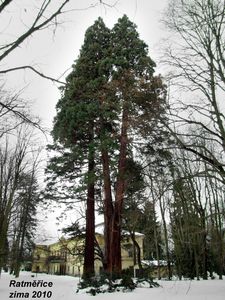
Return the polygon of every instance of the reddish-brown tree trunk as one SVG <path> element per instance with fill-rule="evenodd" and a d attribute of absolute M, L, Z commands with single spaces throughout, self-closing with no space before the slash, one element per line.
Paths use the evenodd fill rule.
<path fill-rule="evenodd" d="M 104 231 L 105 250 L 104 257 L 104 269 L 107 273 L 111 274 L 112 272 L 112 251 L 111 247 L 112 233 L 112 222 L 113 212 L 112 193 L 111 188 L 110 171 L 109 164 L 110 166 L 108 152 L 106 149 L 102 149 L 102 161 L 103 167 L 104 189 L 104 226 L 105 224 Z"/>
<path fill-rule="evenodd" d="M 113 216 L 112 233 L 111 243 L 112 259 L 112 273 L 116 276 L 120 277 L 120 276 L 122 269 L 121 250 L 121 210 L 118 205 L 120 204 L 117 202 L 115 202 L 114 212 Z"/>
<path fill-rule="evenodd" d="M 112 227 L 113 225 L 113 231 L 111 245 L 112 245 L 113 261 L 112 272 L 119 276 L 122 270 L 121 253 L 121 232 L 122 210 L 124 197 L 126 180 L 125 175 L 126 164 L 127 148 L 128 140 L 127 136 L 128 124 L 128 110 L 126 102 L 124 102 L 122 118 L 121 134 L 120 141 L 119 163 L 118 166 L 118 174 L 116 188 L 115 203 L 114 207 L 113 222 Z"/>
<path fill-rule="evenodd" d="M 86 229 L 85 240 L 84 261 L 84 269 L 83 276 L 86 280 L 87 279 L 91 277 L 94 276 L 95 272 L 94 267 L 94 255 L 95 233 L 95 192 L 94 175 L 95 163 L 94 158 L 94 154 L 92 150 L 91 149 L 89 153 L 88 172 L 88 181 L 87 198 L 86 219 Z"/>

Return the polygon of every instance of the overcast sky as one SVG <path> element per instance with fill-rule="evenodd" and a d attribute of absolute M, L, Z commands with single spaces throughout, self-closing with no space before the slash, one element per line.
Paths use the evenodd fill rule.
<path fill-rule="evenodd" d="M 55 31 L 48 29 L 36 33 L 31 37 L 19 48 L 7 57 L 0 68 L 14 67 L 22 65 L 30 65 L 34 66 L 47 75 L 57 78 L 71 67 L 72 63 L 76 60 L 83 42 L 85 31 L 100 15 L 103 19 L 107 26 L 111 28 L 117 21 L 121 17 L 125 14 L 138 26 L 137 29 L 141 38 L 149 45 L 149 53 L 152 59 L 159 65 L 159 46 L 162 40 L 166 35 L 165 29 L 160 22 L 163 12 L 166 8 L 168 0 L 105 0 L 105 2 L 111 5 L 115 4 L 113 8 L 101 5 L 95 5 L 99 0 L 87 0 L 77 1 L 71 0 L 66 9 L 71 11 L 65 14 L 59 19 L 60 23 L 57 27 Z M 55 107 L 59 97 L 58 85 L 41 78 L 29 71 L 19 71 L 7 76 L 5 87 L 13 91 L 23 89 L 22 97 L 30 102 L 32 106 L 33 113 L 41 117 L 44 126 L 51 130 L 53 117 L 55 116 Z M 0 20 L 1 36 L 1 44 L 8 42 L 24 31 L 27 26 L 31 23 L 32 17 L 36 11 L 35 5 L 43 2 L 39 0 L 15 0 L 12 5 L 8 6 L 4 15 Z M 54 0 L 55 6 L 60 0 Z M 52 218 L 51 222 L 55 223 Z"/>
<path fill-rule="evenodd" d="M 8 67 L 23 65 L 33 65 L 47 75 L 57 78 L 67 70 L 78 56 L 82 45 L 86 29 L 100 16 L 103 18 L 107 26 L 111 28 L 123 14 L 127 14 L 131 21 L 137 24 L 140 37 L 148 44 L 150 56 L 158 63 L 158 46 L 160 41 L 165 34 L 165 29 L 161 23 L 162 13 L 166 6 L 167 0 L 162 0 L 158 1 L 152 0 L 105 0 L 105 2 L 112 5 L 116 3 L 112 8 L 100 5 L 85 9 L 99 1 L 97 0 L 88 1 L 90 0 L 75 1 L 73 0 L 66 10 L 84 8 L 84 10 L 73 11 L 63 15 L 59 21 L 63 21 L 56 29 L 55 35 L 51 30 L 45 30 L 41 32 L 37 32 L 30 38 L 16 51 L 8 56 L 4 63 L 4 68 Z M 41 117 L 46 127 L 51 128 L 53 118 L 55 114 L 55 106 L 59 97 L 58 86 L 35 75 L 30 71 L 19 71 L 9 76 L 6 86 L 12 90 L 21 90 L 21 88 L 25 88 L 22 95 L 25 99 L 29 100 L 33 107 L 33 111 Z M 29 16 L 35 12 L 35 2 L 39 3 L 42 1 L 15 0 L 13 5 L 9 5 L 3 19 L 0 22 L 1 28 L 3 28 L 4 38 L 8 41 L 24 30 L 31 20 Z M 53 1 L 57 4 L 58 0 Z"/>

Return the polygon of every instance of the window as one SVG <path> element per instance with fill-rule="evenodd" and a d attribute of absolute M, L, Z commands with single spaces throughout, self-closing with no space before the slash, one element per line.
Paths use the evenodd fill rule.
<path fill-rule="evenodd" d="M 127 250 L 128 254 L 128 257 L 133 257 L 133 248 L 131 248 Z"/>

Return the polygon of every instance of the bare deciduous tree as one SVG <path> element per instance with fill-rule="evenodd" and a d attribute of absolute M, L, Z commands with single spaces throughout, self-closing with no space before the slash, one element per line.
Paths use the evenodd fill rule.
<path fill-rule="evenodd" d="M 86 7 L 81 8 L 74 7 L 73 1 L 69 0 L 59 0 L 55 1 L 49 0 L 43 0 L 38 3 L 36 1 L 29 4 L 32 9 L 23 8 L 23 12 L 28 16 L 28 20 L 23 20 L 17 1 L 13 0 L 2 0 L 0 3 L 0 16 L 6 20 L 5 27 L 1 30 L 5 40 L 1 42 L 0 49 L 0 70 L 1 82 L 5 82 L 5 75 L 13 72 L 23 70 L 30 71 L 41 77 L 56 83 L 63 84 L 65 83 L 59 79 L 49 76 L 39 68 L 36 64 L 28 62 L 24 65 L 14 65 L 8 66 L 8 58 L 10 61 L 10 56 L 13 55 L 18 48 L 22 48 L 25 42 L 28 41 L 32 43 L 33 36 L 43 31 L 44 30 L 51 29 L 54 36 L 57 27 L 65 21 L 65 15 L 71 11 L 86 10 L 102 4 L 103 7 L 113 7 L 116 3 L 111 5 L 106 2 L 97 0 Z M 27 103 L 19 98 L 18 92 L 13 95 L 3 90 L 3 83 L 0 87 L 0 136 L 5 133 L 9 132 L 12 128 L 16 128 L 20 123 L 25 122 L 31 124 L 41 130 L 40 122 L 29 114 L 27 108 L 26 110 Z M 16 32 L 12 35 L 8 30 L 9 25 L 13 20 L 19 18 L 21 27 L 18 35 Z M 4 123 L 5 117 L 3 121 L 1 116 L 6 115 L 12 117 L 17 117 L 11 122 Z M 11 13 L 14 9 L 14 15 Z M 15 22 L 15 26 L 19 26 Z"/>
<path fill-rule="evenodd" d="M 225 65 L 225 10 L 225 4 L 223 0 L 193 0 L 189 1 L 175 0 L 171 0 L 165 18 L 165 24 L 175 36 L 176 40 L 167 49 L 165 62 L 172 67 L 171 83 L 175 85 L 179 91 L 184 91 L 180 96 L 178 105 L 173 110 L 173 105 L 171 105 L 171 121 L 170 125 L 166 124 L 182 148 L 193 153 L 203 160 L 224 179 L 225 174 L 223 154 L 225 150 L 225 130 L 224 125 L 223 102 L 225 91 L 225 79 L 224 75 Z M 211 140 L 216 146 L 213 151 L 204 141 Z M 192 132 L 187 133 L 186 128 L 191 128 Z M 175 125 L 176 131 L 173 130 Z"/>
<path fill-rule="evenodd" d="M 30 192 L 29 188 L 32 189 L 34 177 L 34 172 L 36 172 L 37 160 L 34 160 L 32 166 L 30 165 L 32 161 L 31 156 L 31 142 L 33 133 L 27 131 L 21 126 L 18 131 L 15 142 L 10 140 L 7 135 L 2 138 L 1 137 L 0 157 L 0 271 L 3 266 L 6 259 L 7 250 L 6 246 L 8 243 L 8 235 L 12 221 L 18 213 L 18 204 L 21 208 L 24 204 L 27 210 L 30 205 L 26 205 L 21 199 L 18 203 L 18 196 L 22 175 L 29 172 L 32 179 L 32 185 L 27 186 L 28 190 L 26 194 L 30 201 L 32 197 L 28 197 Z M 21 238 L 23 235 L 22 226 L 25 231 L 27 226 L 21 223 Z M 21 219 L 26 213 L 25 211 L 20 215 Z M 23 242 L 19 244 L 22 247 Z"/>

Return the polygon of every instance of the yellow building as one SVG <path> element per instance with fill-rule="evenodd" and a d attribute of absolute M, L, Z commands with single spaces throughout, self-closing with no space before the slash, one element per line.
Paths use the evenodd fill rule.
<path fill-rule="evenodd" d="M 82 275 L 83 271 L 83 257 L 84 239 L 69 239 L 61 238 L 60 240 L 54 243 L 47 245 L 36 245 L 33 253 L 32 272 L 40 272 L 52 274 L 78 276 Z M 123 238 L 121 244 L 122 268 L 125 269 L 134 266 L 134 247 L 131 239 L 128 234 L 124 231 Z M 95 269 L 96 275 L 100 273 L 103 267 L 102 262 L 100 258 L 100 254 L 104 252 L 104 244 L 103 225 L 101 224 L 96 227 L 96 238 L 98 246 L 97 249 L 98 254 L 96 254 L 95 265 Z M 140 248 L 141 258 L 143 258 L 143 243 L 144 235 L 140 233 L 136 233 L 135 238 Z"/>
<path fill-rule="evenodd" d="M 48 261 L 49 253 L 48 246 L 46 245 L 36 245 L 33 253 L 32 268 L 32 272 L 35 272 L 48 273 Z"/>

